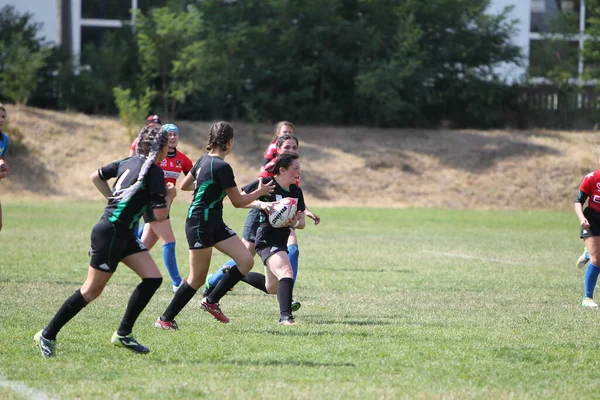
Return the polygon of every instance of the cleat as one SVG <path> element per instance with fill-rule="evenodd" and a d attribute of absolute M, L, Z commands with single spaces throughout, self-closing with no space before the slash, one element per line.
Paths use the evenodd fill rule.
<path fill-rule="evenodd" d="M 291 305 L 291 309 L 293 313 L 294 312 L 298 311 L 301 307 L 301 303 L 298 301 L 292 301 Z"/>
<path fill-rule="evenodd" d="M 142 345 L 134 338 L 132 334 L 124 336 L 118 335 L 116 331 L 112 336 L 111 341 L 115 346 L 122 347 L 126 348 L 136 353 L 142 354 L 146 354 L 150 352 L 150 349 Z"/>
<path fill-rule="evenodd" d="M 203 298 L 201 302 L 201 308 L 206 311 L 210 313 L 214 318 L 223 323 L 229 323 L 229 318 L 223 314 L 219 307 L 218 303 L 213 304 L 208 302 L 206 298 Z"/>
<path fill-rule="evenodd" d="M 585 250 L 577 260 L 576 265 L 577 268 L 582 268 L 586 266 L 586 265 L 590 260 L 587 255 L 587 253 Z"/>
<path fill-rule="evenodd" d="M 278 321 L 279 325 L 284 325 L 288 326 L 295 325 L 296 323 L 294 317 L 291 315 L 287 316 L 281 316 Z"/>
<path fill-rule="evenodd" d="M 171 321 L 164 321 L 160 319 L 160 316 L 155 323 L 154 326 L 157 328 L 165 330 L 178 330 L 179 328 L 175 320 Z"/>
<path fill-rule="evenodd" d="M 41 330 L 35 334 L 33 339 L 36 345 L 39 349 L 41 353 L 44 358 L 49 358 L 54 356 L 56 340 L 51 340 L 44 338 L 43 334 L 43 330 Z"/>
<path fill-rule="evenodd" d="M 581 304 L 581 306 L 589 308 L 598 308 L 598 304 L 591 298 L 588 297 L 584 298 Z"/>
<path fill-rule="evenodd" d="M 180 285 L 176 286 L 177 285 L 172 285 L 172 287 L 173 293 L 177 293 L 177 292 L 182 285 L 183 284 L 183 280 L 181 284 L 180 282 Z"/>

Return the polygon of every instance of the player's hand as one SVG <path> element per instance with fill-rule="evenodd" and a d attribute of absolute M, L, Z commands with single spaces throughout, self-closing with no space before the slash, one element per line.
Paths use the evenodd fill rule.
<path fill-rule="evenodd" d="M 175 186 L 172 182 L 168 182 L 166 185 L 167 193 L 171 198 L 175 198 L 177 194 L 177 191 Z"/>
<path fill-rule="evenodd" d="M 590 228 L 590 224 L 587 219 L 584 219 L 581 223 L 581 228 L 585 230 L 589 229 Z"/>
<path fill-rule="evenodd" d="M 310 218 L 314 221 L 314 225 L 317 225 L 321 222 L 321 218 L 317 215 L 312 212 L 307 210 L 306 212 L 306 216 Z"/>
<path fill-rule="evenodd" d="M 262 196 L 270 193 L 274 190 L 275 186 L 274 181 L 272 180 L 267 183 L 263 183 L 261 178 L 260 180 L 259 178 L 259 182 L 257 190 L 260 194 Z"/>
<path fill-rule="evenodd" d="M 260 209 L 270 215 L 273 211 L 274 208 L 273 207 L 276 202 L 261 202 L 260 205 Z"/>

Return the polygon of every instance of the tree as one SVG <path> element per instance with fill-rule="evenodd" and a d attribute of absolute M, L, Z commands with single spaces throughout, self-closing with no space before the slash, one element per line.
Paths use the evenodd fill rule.
<path fill-rule="evenodd" d="M 6 6 L 0 10 L 0 93 L 18 103 L 26 104 L 38 84 L 38 71 L 44 66 L 49 50 L 42 47 L 42 39 L 35 39 L 41 25 L 31 22 L 32 15 L 28 13 L 19 15 L 12 6 Z"/>
<path fill-rule="evenodd" d="M 155 95 L 155 93 L 147 87 L 144 93 L 140 98 L 133 98 L 131 89 L 124 89 L 120 87 L 115 87 L 113 90 L 114 97 L 119 111 L 119 116 L 125 125 L 128 137 L 131 141 L 135 138 L 134 127 L 138 126 L 140 121 L 144 120 L 150 109 L 152 99 Z"/>
<path fill-rule="evenodd" d="M 141 78 L 145 85 L 152 88 L 157 87 L 157 91 L 162 99 L 164 114 L 169 118 L 175 117 L 178 105 L 184 101 L 194 88 L 194 83 L 189 74 L 189 69 L 194 67 L 191 63 L 195 58 L 189 56 L 202 47 L 198 42 L 198 32 L 202 25 L 200 15 L 194 7 L 189 10 L 179 7 L 177 2 L 168 6 L 151 10 L 148 16 L 138 14 L 136 21 L 136 40 L 138 47 L 142 74 Z"/>

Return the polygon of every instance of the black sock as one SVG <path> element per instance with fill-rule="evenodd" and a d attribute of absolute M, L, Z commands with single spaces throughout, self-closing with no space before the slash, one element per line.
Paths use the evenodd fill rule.
<path fill-rule="evenodd" d="M 250 272 L 241 280 L 256 288 L 268 294 L 268 292 L 266 288 L 266 279 L 264 275 L 259 273 L 254 272 Z"/>
<path fill-rule="evenodd" d="M 140 284 L 136 287 L 131 295 L 124 315 L 117 331 L 117 334 L 121 336 L 126 336 L 132 332 L 133 325 L 156 291 L 162 283 L 162 277 L 160 278 L 144 278 Z"/>
<path fill-rule="evenodd" d="M 218 303 L 221 298 L 233 287 L 245 276 L 238 269 L 237 265 L 230 268 L 227 274 L 224 274 L 221 280 L 214 289 L 207 297 L 208 302 L 213 304 Z"/>
<path fill-rule="evenodd" d="M 163 314 L 160 319 L 164 321 L 173 321 L 174 319 L 179 313 L 189 302 L 193 298 L 197 291 L 191 287 L 185 279 L 184 279 L 182 284 L 178 291 L 175 293 L 174 297 L 169 305 Z"/>
<path fill-rule="evenodd" d="M 89 303 L 82 296 L 80 289 L 77 289 L 75 293 L 68 298 L 54 316 L 48 325 L 44 330 L 42 334 L 47 340 L 55 340 L 57 335 L 61 328 L 65 325 Z"/>
<path fill-rule="evenodd" d="M 294 282 L 293 278 L 282 278 L 279 282 L 277 294 L 277 297 L 280 309 L 280 316 L 290 316 L 292 311 L 291 310 L 292 297 Z"/>

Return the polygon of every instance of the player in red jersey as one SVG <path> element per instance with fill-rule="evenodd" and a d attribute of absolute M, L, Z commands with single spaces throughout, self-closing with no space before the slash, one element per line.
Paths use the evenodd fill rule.
<path fill-rule="evenodd" d="M 145 223 L 141 237 L 141 240 L 148 249 L 152 248 L 160 238 L 162 242 L 162 254 L 164 262 L 172 283 L 173 291 L 176 292 L 182 281 L 178 268 L 175 252 L 176 241 L 169 217 L 162 222 L 156 221 L 152 212 L 148 211 L 143 215 Z M 167 155 L 158 166 L 164 171 L 165 183 L 171 183 L 174 185 L 181 174 L 186 175 L 192 169 L 193 165 L 192 161 L 184 154 L 176 149 L 179 138 L 179 131 L 176 125 L 172 124 L 164 124 L 161 129 L 167 130 L 169 137 L 168 147 L 169 149 Z"/>
<path fill-rule="evenodd" d="M 295 129 L 294 125 L 290 122 L 286 121 L 279 121 L 276 125 L 273 139 L 265 151 L 263 155 L 263 166 L 274 160 L 278 155 L 278 150 L 277 146 L 278 138 L 284 135 L 295 135 Z"/>
<path fill-rule="evenodd" d="M 590 260 L 584 278 L 584 288 L 585 292 L 582 306 L 592 308 L 598 308 L 598 304 L 593 299 L 593 295 L 600 271 L 600 169 L 599 169 L 585 176 L 579 188 L 578 195 L 574 205 L 575 211 L 580 223 L 580 237 L 583 239 L 590 256 Z M 600 146 L 596 151 L 597 160 L 600 166 Z M 587 207 L 582 208 L 587 200 Z"/>

